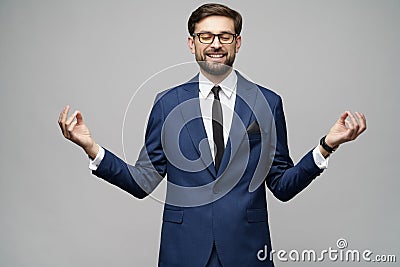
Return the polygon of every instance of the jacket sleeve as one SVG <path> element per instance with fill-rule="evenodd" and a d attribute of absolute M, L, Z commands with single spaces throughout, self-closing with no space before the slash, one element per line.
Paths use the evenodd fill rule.
<path fill-rule="evenodd" d="M 164 116 L 161 101 L 157 101 L 154 105 L 150 114 L 147 126 L 145 138 L 145 143 L 139 154 L 138 160 L 136 161 L 135 165 L 129 165 L 111 152 L 105 149 L 105 155 L 97 169 L 92 173 L 99 177 L 129 193 L 135 197 L 140 199 L 145 197 L 153 191 L 162 180 L 166 173 L 166 160 L 161 141 L 161 134 Z"/>
<path fill-rule="evenodd" d="M 266 180 L 267 185 L 276 198 L 282 201 L 286 201 L 290 200 L 310 184 L 322 171 L 315 163 L 313 158 L 312 151 L 310 151 L 295 165 L 290 157 L 287 142 L 287 134 L 286 125 L 282 102 L 281 98 L 279 97 L 274 107 L 273 112 L 275 121 L 277 141 L 275 154 L 272 165 Z"/>

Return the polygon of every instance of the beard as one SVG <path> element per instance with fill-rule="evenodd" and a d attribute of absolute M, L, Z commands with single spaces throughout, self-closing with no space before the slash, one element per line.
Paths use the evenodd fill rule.
<path fill-rule="evenodd" d="M 226 65 L 222 63 L 215 62 L 201 61 L 197 61 L 201 69 L 206 72 L 212 75 L 217 76 L 223 75 L 227 73 L 231 68 L 231 66 Z"/>
<path fill-rule="evenodd" d="M 235 54 L 232 55 L 234 56 L 228 56 L 228 54 L 225 56 L 227 57 L 225 62 L 224 63 L 208 61 L 206 59 L 206 52 L 203 54 L 197 54 L 196 52 L 196 60 L 202 70 L 212 75 L 217 76 L 223 75 L 228 73 L 232 68 L 235 58 Z M 217 51 L 212 51 L 215 52 L 219 52 Z"/>

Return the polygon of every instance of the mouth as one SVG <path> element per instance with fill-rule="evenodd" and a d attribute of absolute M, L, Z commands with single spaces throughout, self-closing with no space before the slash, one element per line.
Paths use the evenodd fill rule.
<path fill-rule="evenodd" d="M 208 61 L 222 63 L 224 62 L 226 55 L 225 53 L 206 53 L 206 57 L 210 60 L 206 60 Z"/>

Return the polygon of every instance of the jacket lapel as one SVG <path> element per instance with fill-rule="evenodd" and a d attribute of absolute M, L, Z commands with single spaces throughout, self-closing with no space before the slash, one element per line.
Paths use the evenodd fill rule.
<path fill-rule="evenodd" d="M 218 176 L 222 174 L 232 161 L 239 149 L 246 134 L 246 127 L 250 124 L 250 120 L 252 116 L 257 97 L 258 91 L 257 86 L 253 83 L 247 80 L 236 71 L 238 77 L 237 86 L 235 107 L 228 141 L 221 163 L 220 169 L 218 172 Z"/>
<path fill-rule="evenodd" d="M 214 166 L 212 157 L 210 149 L 208 143 L 207 136 L 203 122 L 202 117 L 200 106 L 199 95 L 198 74 L 195 77 L 185 84 L 184 84 L 182 90 L 178 90 L 178 98 L 180 109 L 183 119 L 183 121 L 194 146 L 199 156 L 207 168 L 215 178 L 217 174 Z"/>

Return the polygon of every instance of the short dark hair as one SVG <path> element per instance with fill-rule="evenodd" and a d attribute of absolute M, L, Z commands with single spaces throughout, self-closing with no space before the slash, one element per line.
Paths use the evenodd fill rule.
<path fill-rule="evenodd" d="M 236 34 L 240 34 L 242 27 L 242 16 L 236 11 L 224 5 L 215 3 L 209 3 L 203 5 L 199 7 L 194 11 L 192 13 L 188 21 L 188 30 L 190 35 L 193 35 L 196 23 L 209 16 L 213 16 L 214 15 L 219 16 L 223 16 L 228 17 L 234 20 L 234 26 Z"/>

